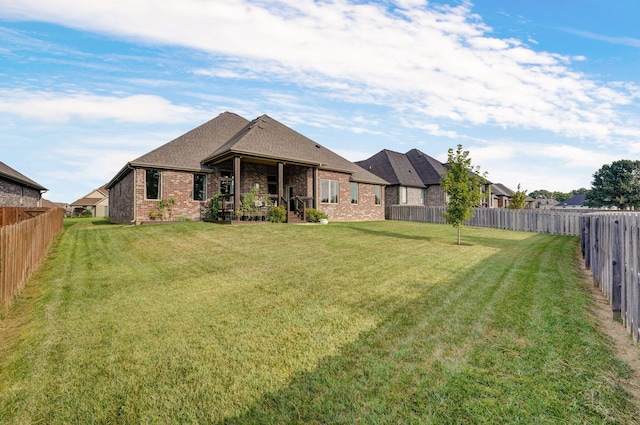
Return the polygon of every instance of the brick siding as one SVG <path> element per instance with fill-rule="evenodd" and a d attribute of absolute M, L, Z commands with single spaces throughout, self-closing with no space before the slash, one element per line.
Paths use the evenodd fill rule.
<path fill-rule="evenodd" d="M 8 180 L 0 179 L 0 207 L 6 207 L 10 206 L 15 207 L 38 207 L 41 199 L 41 191 L 23 186 Z"/>

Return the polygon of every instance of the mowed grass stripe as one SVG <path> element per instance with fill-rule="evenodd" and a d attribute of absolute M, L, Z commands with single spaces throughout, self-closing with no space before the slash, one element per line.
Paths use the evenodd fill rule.
<path fill-rule="evenodd" d="M 627 369 L 614 358 L 607 340 L 596 331 L 587 312 L 589 301 L 573 263 L 577 239 L 465 227 L 462 239 L 468 246 L 455 246 L 455 229 L 445 226 L 398 222 L 336 223 L 326 226 L 257 225 L 253 226 L 219 226 L 202 223 L 132 227 L 77 220 L 61 237 L 52 256 L 4 320 L 14 330 L 0 341 L 0 423 L 338 423 L 633 423 L 637 408 L 619 384 Z"/>

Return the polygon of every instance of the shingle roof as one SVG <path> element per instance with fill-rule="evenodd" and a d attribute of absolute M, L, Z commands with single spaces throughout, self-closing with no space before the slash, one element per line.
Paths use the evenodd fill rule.
<path fill-rule="evenodd" d="M 578 194 L 562 202 L 557 204 L 557 206 L 580 206 L 584 205 L 585 201 L 585 194 Z"/>
<path fill-rule="evenodd" d="M 194 129 L 132 161 L 129 165 L 138 166 L 179 169 L 199 171 L 207 168 L 202 166 L 202 160 L 214 152 L 245 127 L 250 121 L 234 113 L 224 112 L 213 119 L 201 125 Z"/>
<path fill-rule="evenodd" d="M 25 176 L 2 162 L 0 162 L 0 176 L 13 181 L 20 184 L 34 189 L 42 191 L 48 190 L 42 186 L 34 181 Z"/>
<path fill-rule="evenodd" d="M 446 168 L 444 164 L 432 157 L 416 149 L 411 149 L 406 155 L 414 166 L 421 178 L 424 184 L 429 185 L 435 185 L 440 183 L 442 177 L 446 172 Z"/>
<path fill-rule="evenodd" d="M 416 149 L 413 149 L 404 154 L 385 149 L 365 160 L 356 162 L 357 164 L 390 182 L 392 185 L 400 185 L 414 187 L 423 187 L 430 185 L 439 184 L 443 174 L 446 172 L 445 166 L 437 160 Z"/>
<path fill-rule="evenodd" d="M 96 205 L 100 202 L 104 200 L 104 198 L 91 198 L 86 197 L 79 199 L 69 205 L 74 206 L 91 206 Z"/>
<path fill-rule="evenodd" d="M 500 183 L 494 183 L 492 184 L 491 185 L 491 191 L 493 195 L 500 196 L 505 196 L 509 197 L 513 195 L 515 192 L 507 187 Z"/>
<path fill-rule="evenodd" d="M 350 173 L 353 181 L 381 184 L 388 184 L 385 180 L 363 169 L 355 164 L 272 118 L 267 115 L 263 115 L 252 121 L 226 143 L 217 150 L 203 160 L 204 163 L 217 162 L 237 154 L 256 157 L 317 166 L 321 169 Z"/>
<path fill-rule="evenodd" d="M 129 167 L 148 167 L 185 170 L 191 171 L 210 170 L 208 165 L 238 154 L 288 162 L 318 166 L 322 169 L 351 173 L 351 180 L 361 182 L 386 185 L 386 181 L 371 173 L 266 115 L 262 115 L 251 122 L 234 113 L 224 112 L 217 117 L 162 146 L 128 163 L 105 187 L 110 188 Z"/>
<path fill-rule="evenodd" d="M 361 167 L 379 176 L 393 185 L 402 185 L 414 187 L 425 187 L 418 173 L 407 157 L 403 154 L 385 149 L 366 160 L 355 162 Z"/>

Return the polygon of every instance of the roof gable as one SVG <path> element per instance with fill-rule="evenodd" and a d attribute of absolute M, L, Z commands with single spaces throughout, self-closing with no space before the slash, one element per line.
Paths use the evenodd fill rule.
<path fill-rule="evenodd" d="M 426 185 L 438 185 L 443 177 L 446 173 L 446 168 L 444 164 L 432 157 L 416 149 L 412 149 L 405 154 L 418 173 L 422 181 Z"/>
<path fill-rule="evenodd" d="M 7 165 L 0 161 L 0 177 L 7 179 L 27 187 L 42 191 L 46 191 L 47 189 Z"/>
<path fill-rule="evenodd" d="M 204 163 L 220 161 L 230 156 L 238 154 L 289 162 L 317 166 L 321 169 L 345 172 L 350 174 L 353 181 L 366 182 L 380 184 L 387 184 L 387 182 L 319 144 L 267 115 L 262 115 L 249 123 L 241 130 L 209 156 L 204 159 Z"/>
<path fill-rule="evenodd" d="M 192 170 L 197 171 L 203 169 L 202 160 L 218 149 L 247 125 L 248 120 L 234 113 L 224 112 L 215 118 L 201 125 L 194 129 L 132 161 L 129 165 L 138 166 Z"/>
<path fill-rule="evenodd" d="M 443 174 L 447 171 L 442 163 L 418 150 L 414 149 L 404 154 L 384 149 L 368 159 L 356 163 L 395 185 L 399 185 L 415 187 L 423 187 L 431 185 L 439 184 Z"/>

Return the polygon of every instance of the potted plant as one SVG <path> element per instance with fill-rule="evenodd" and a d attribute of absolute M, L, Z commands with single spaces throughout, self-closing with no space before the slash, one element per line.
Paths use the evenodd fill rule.
<path fill-rule="evenodd" d="M 307 220 L 314 223 L 327 224 L 328 224 L 328 215 L 325 213 L 321 211 L 314 208 L 309 208 L 307 209 L 306 210 L 306 214 Z"/>

